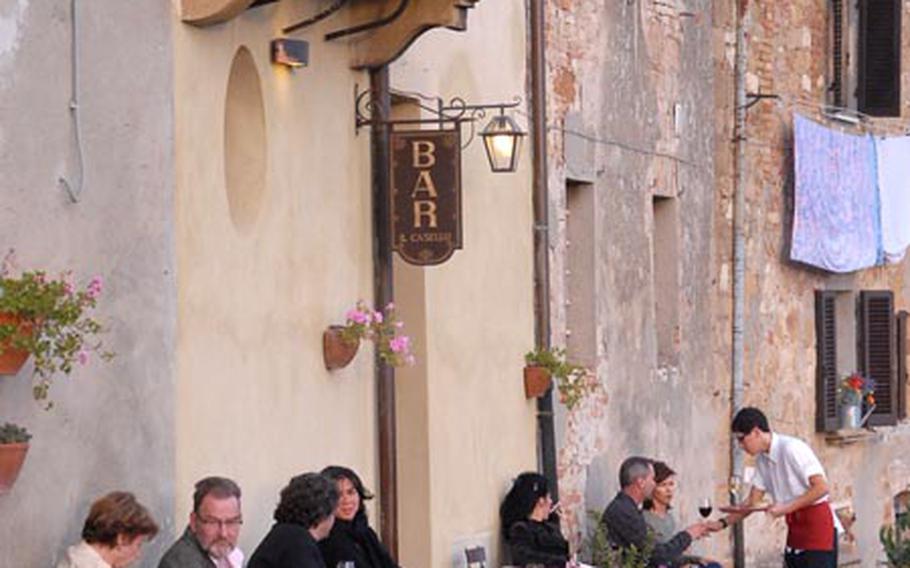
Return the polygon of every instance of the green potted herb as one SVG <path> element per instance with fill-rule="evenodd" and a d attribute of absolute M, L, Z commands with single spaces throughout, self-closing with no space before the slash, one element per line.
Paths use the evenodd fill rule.
<path fill-rule="evenodd" d="M 532 398 L 542 396 L 550 387 L 552 380 L 555 379 L 561 402 L 571 410 L 586 396 L 597 387 L 597 377 L 589 370 L 582 366 L 567 361 L 565 349 L 556 347 L 548 349 L 539 349 L 529 352 L 525 356 L 524 382 L 526 398 Z"/>
<path fill-rule="evenodd" d="M 880 530 L 879 536 L 888 560 L 888 565 L 894 568 L 910 568 L 910 537 L 908 537 L 908 531 L 910 531 L 910 517 L 906 514 L 897 515 L 897 520 L 894 526 L 883 526 Z"/>
<path fill-rule="evenodd" d="M 25 428 L 11 423 L 5 423 L 0 428 L 0 494 L 7 493 L 16 481 L 26 456 L 29 446 L 30 435 Z"/>
<path fill-rule="evenodd" d="M 34 359 L 33 376 L 36 382 L 33 386 L 34 399 L 46 402 L 52 378 L 59 373 L 70 375 L 76 364 L 86 365 L 94 352 L 106 361 L 114 355 L 104 350 L 99 337 L 103 330 L 102 325 L 89 315 L 102 291 L 103 284 L 100 276 L 96 276 L 83 288 L 78 288 L 73 279 L 72 273 L 68 271 L 53 279 L 43 271 L 25 271 L 18 275 L 12 273 L 9 254 L 0 271 L 0 374 L 17 374 L 30 355 Z"/>

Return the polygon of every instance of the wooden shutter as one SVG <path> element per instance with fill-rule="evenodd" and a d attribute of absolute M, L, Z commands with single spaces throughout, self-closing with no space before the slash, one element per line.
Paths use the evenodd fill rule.
<path fill-rule="evenodd" d="M 889 291 L 861 291 L 860 296 L 859 324 L 860 330 L 860 366 L 863 373 L 875 381 L 875 389 L 876 409 L 867 423 L 872 426 L 881 425 L 894 425 L 897 421 L 897 389 L 895 348 L 896 340 L 893 304 L 893 293 Z"/>
<path fill-rule="evenodd" d="M 907 326 L 909 313 L 906 311 L 900 311 L 897 317 L 897 346 L 896 350 L 897 364 L 897 380 L 898 384 L 897 393 L 897 413 L 898 419 L 905 419 L 907 416 L 907 390 L 908 370 L 907 365 L 908 345 Z"/>
<path fill-rule="evenodd" d="M 831 94 L 831 102 L 836 106 L 841 107 L 845 106 L 844 95 L 844 54 L 843 31 L 844 26 L 843 11 L 843 0 L 829 0 L 831 23 L 830 27 L 831 39 L 831 80 L 829 84 L 829 90 Z"/>
<path fill-rule="evenodd" d="M 816 372 L 816 429 L 821 432 L 837 430 L 838 425 L 837 396 L 838 378 L 836 364 L 837 359 L 836 342 L 836 292 L 818 290 L 815 294 L 816 318 L 817 359 Z"/>
<path fill-rule="evenodd" d="M 876 116 L 900 116 L 901 21 L 902 0 L 859 0 L 858 90 L 857 94 L 859 111 Z"/>

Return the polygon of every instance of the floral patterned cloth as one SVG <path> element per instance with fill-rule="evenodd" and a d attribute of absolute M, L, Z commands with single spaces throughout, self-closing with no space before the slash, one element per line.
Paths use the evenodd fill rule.
<path fill-rule="evenodd" d="M 881 232 L 876 181 L 875 149 L 871 135 L 859 136 L 838 132 L 799 115 L 794 115 L 795 178 L 795 206 L 790 259 L 833 272 L 851 272 L 876 265 L 880 259 Z"/>

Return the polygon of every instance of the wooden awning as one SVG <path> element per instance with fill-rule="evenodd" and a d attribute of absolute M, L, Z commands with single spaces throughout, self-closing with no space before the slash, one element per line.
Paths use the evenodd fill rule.
<path fill-rule="evenodd" d="M 427 30 L 439 27 L 462 31 L 467 27 L 467 11 L 480 0 L 348 0 L 340 6 L 337 14 L 346 14 L 344 21 L 352 23 L 348 26 L 328 33 L 325 39 L 329 41 L 349 41 L 353 46 L 351 67 L 359 69 L 379 66 L 390 62 L 399 57 L 416 38 Z M 180 0 L 181 19 L 187 23 L 198 26 L 207 26 L 228 21 L 238 16 L 257 2 L 253 0 Z"/>

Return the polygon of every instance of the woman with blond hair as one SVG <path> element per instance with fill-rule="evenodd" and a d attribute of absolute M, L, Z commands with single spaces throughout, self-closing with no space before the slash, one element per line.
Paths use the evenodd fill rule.
<path fill-rule="evenodd" d="M 84 523 L 81 542 L 68 548 L 65 555 L 57 564 L 57 568 L 124 568 L 135 562 L 141 555 L 142 546 L 157 534 L 158 527 L 146 508 L 137 501 L 132 493 L 116 491 L 108 494 L 94 502 Z"/>

